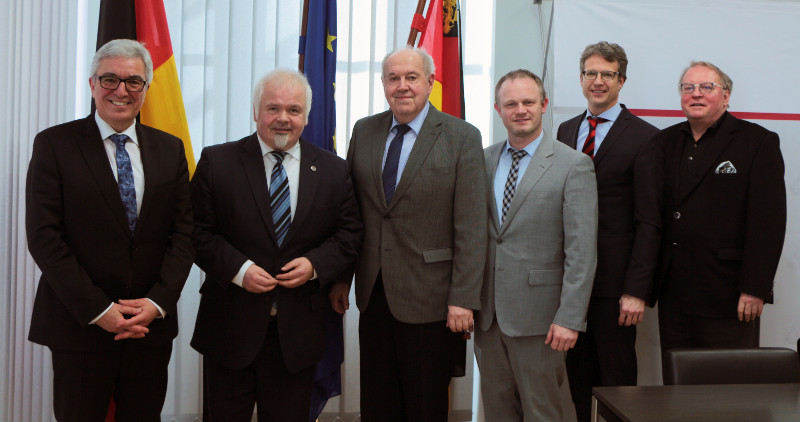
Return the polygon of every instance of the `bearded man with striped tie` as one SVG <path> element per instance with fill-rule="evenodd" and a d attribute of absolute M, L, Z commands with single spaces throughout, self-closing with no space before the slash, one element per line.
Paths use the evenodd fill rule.
<path fill-rule="evenodd" d="M 208 147 L 203 150 L 192 184 L 192 201 L 196 223 L 195 238 L 198 266 L 207 273 L 191 345 L 204 355 L 207 402 L 211 421 L 251 421 L 255 403 L 259 421 L 307 421 L 315 364 L 322 357 L 324 334 L 323 319 L 328 285 L 350 275 L 362 238 L 362 225 L 345 160 L 300 139 L 311 109 L 312 91 L 304 76 L 294 71 L 275 70 L 257 82 L 253 98 L 253 115 L 257 125 L 257 132 L 234 142 Z"/>
<path fill-rule="evenodd" d="M 476 322 L 475 350 L 481 377 L 481 385 L 486 421 L 562 421 L 559 389 L 565 377 L 565 352 L 574 346 L 579 332 L 586 328 L 585 317 L 596 265 L 597 196 L 594 168 L 588 156 L 552 139 L 543 132 L 542 119 L 548 104 L 542 80 L 528 70 L 515 70 L 504 75 L 495 87 L 495 107 L 508 132 L 508 138 L 485 149 L 486 174 L 488 185 L 488 246 L 481 305 Z"/>

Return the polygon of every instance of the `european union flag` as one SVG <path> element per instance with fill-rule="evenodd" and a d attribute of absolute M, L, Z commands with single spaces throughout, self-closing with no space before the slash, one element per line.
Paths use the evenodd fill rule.
<path fill-rule="evenodd" d="M 304 128 L 303 139 L 329 151 L 335 151 L 335 131 L 336 119 L 334 95 L 335 89 L 337 16 L 335 0 L 306 0 L 307 8 L 306 21 L 304 22 L 305 34 L 300 36 L 299 54 L 303 57 L 303 71 L 312 89 L 313 97 L 309 118 L 309 124 Z M 322 411 L 328 399 L 341 393 L 341 375 L 340 368 L 344 358 L 342 315 L 338 314 L 328 307 L 325 318 L 325 349 L 323 357 L 316 367 L 310 407 L 309 421 L 314 422 Z"/>
<path fill-rule="evenodd" d="M 329 151 L 335 151 L 335 127 L 336 119 L 334 95 L 335 88 L 337 16 L 335 0 L 309 0 L 306 30 L 306 36 L 300 35 L 299 54 L 304 55 L 303 70 L 312 88 L 313 98 L 308 124 L 303 133 L 303 139 Z"/>

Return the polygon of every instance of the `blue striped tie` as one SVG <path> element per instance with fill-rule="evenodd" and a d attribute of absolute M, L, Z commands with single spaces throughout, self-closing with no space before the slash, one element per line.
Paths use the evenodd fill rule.
<path fill-rule="evenodd" d="M 132 167 L 130 158 L 125 148 L 126 142 L 130 139 L 127 135 L 121 134 L 114 134 L 109 137 L 116 145 L 116 155 L 118 187 L 128 222 L 130 232 L 134 233 L 135 227 L 138 219 L 137 214 L 137 209 L 136 194 Z"/>
<path fill-rule="evenodd" d="M 279 151 L 272 151 L 271 153 L 276 161 L 271 174 L 270 184 L 269 188 L 270 192 L 270 204 L 278 245 L 281 246 L 288 231 L 291 220 L 291 216 L 290 193 L 287 175 L 282 162 L 286 153 Z"/>

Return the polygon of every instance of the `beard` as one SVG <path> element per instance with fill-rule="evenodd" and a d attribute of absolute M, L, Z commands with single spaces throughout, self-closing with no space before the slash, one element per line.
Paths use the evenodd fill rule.
<path fill-rule="evenodd" d="M 276 134 L 274 140 L 275 147 L 280 150 L 283 151 L 285 150 L 289 142 L 289 138 L 288 134 Z"/>

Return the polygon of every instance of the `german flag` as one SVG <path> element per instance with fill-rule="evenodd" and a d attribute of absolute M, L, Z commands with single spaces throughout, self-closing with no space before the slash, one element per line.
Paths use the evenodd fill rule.
<path fill-rule="evenodd" d="M 175 61 L 172 49 L 163 0 L 101 0 L 98 29 L 97 48 L 114 39 L 133 39 L 142 42 L 151 54 L 154 73 L 145 102 L 140 112 L 140 121 L 144 124 L 172 134 L 183 141 L 190 174 L 194 174 L 195 162 Z"/>
<path fill-rule="evenodd" d="M 417 46 L 427 51 L 433 57 L 436 69 L 434 86 L 429 99 L 434 106 L 441 111 L 463 119 L 464 115 L 463 76 L 462 58 L 461 51 L 460 6 L 458 0 L 433 0 L 429 3 L 424 25 L 424 30 Z"/>

